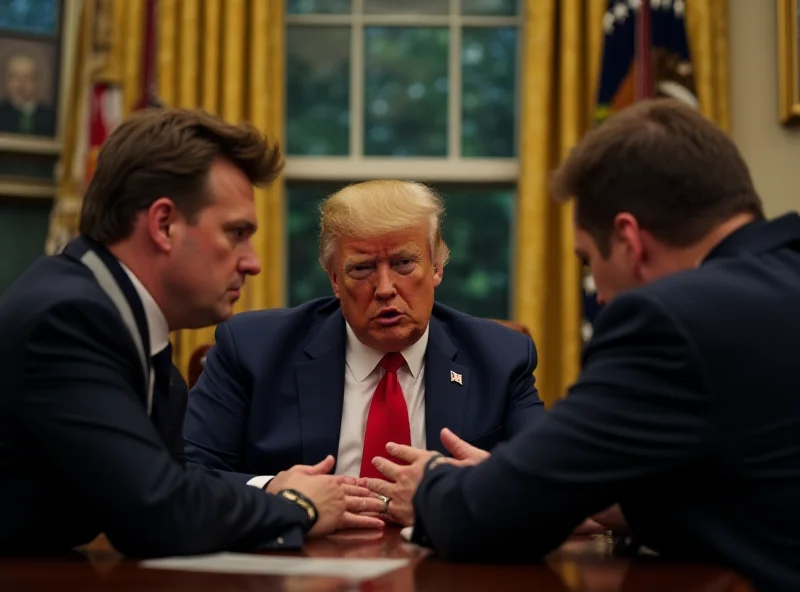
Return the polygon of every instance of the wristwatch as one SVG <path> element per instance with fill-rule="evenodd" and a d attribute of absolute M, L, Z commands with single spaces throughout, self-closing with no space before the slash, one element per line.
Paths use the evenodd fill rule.
<path fill-rule="evenodd" d="M 310 523 L 308 530 L 310 530 L 316 522 L 318 518 L 318 513 L 316 508 L 312 501 L 304 495 L 298 491 L 293 489 L 284 489 L 277 493 L 278 496 L 294 503 L 303 509 L 307 513 Z"/>

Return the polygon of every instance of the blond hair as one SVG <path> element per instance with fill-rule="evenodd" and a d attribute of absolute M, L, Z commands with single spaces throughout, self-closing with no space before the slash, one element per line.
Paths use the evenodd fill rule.
<path fill-rule="evenodd" d="M 435 266 L 442 267 L 449 261 L 449 250 L 441 235 L 441 220 L 444 214 L 443 200 L 432 189 L 421 183 L 395 180 L 374 180 L 350 185 L 329 196 L 321 205 L 320 264 L 328 272 L 337 247 L 337 241 L 342 237 L 369 238 L 401 231 L 418 228 L 425 223 L 429 226 L 431 256 Z"/>

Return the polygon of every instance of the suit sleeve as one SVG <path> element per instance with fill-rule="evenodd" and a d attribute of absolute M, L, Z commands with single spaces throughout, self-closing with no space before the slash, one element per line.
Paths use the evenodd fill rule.
<path fill-rule="evenodd" d="M 546 414 L 544 405 L 538 395 L 533 374 L 537 366 L 537 354 L 533 340 L 527 339 L 527 356 L 524 362 L 518 365 L 511 380 L 511 387 L 508 394 L 508 405 L 505 417 L 505 439 L 509 439 L 520 433 Z"/>
<path fill-rule="evenodd" d="M 187 461 L 218 472 L 219 476 L 233 483 L 245 484 L 257 475 L 240 472 L 242 464 L 242 447 L 247 427 L 247 420 L 250 404 L 250 393 L 245 383 L 238 360 L 233 336 L 227 323 L 217 327 L 215 345 L 208 352 L 204 369 L 190 393 L 184 428 Z"/>
<path fill-rule="evenodd" d="M 448 559 L 537 559 L 559 545 L 584 518 L 606 508 L 652 476 L 685 466 L 708 446 L 710 405 L 706 379 L 697 355 L 679 321 L 668 314 L 657 302 L 641 294 L 619 296 L 598 318 L 595 336 L 584 355 L 584 371 L 565 399 L 561 401 L 531 428 L 496 448 L 491 457 L 478 466 L 462 469 L 441 464 L 426 473 L 415 495 L 415 542 L 431 546 Z"/>
<path fill-rule="evenodd" d="M 132 556 L 153 556 L 203 553 L 226 549 L 253 549 L 282 538 L 298 542 L 308 525 L 306 513 L 292 503 L 249 487 L 232 485 L 202 470 L 186 470 L 175 461 L 147 415 L 143 398 L 133 386 L 142 380 L 140 368 L 131 364 L 132 343 L 126 343 L 117 317 L 109 309 L 78 303 L 64 303 L 46 313 L 31 332 L 26 348 L 24 369 L 25 393 L 18 402 L 23 425 L 54 470 L 63 476 L 61 483 L 79 494 L 96 513 L 110 541 L 119 551 Z"/>

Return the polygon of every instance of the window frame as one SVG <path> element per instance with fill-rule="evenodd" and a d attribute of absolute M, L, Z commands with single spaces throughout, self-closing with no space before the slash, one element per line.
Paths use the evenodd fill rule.
<path fill-rule="evenodd" d="M 515 93 L 519 106 L 522 37 L 524 33 L 522 2 L 518 2 L 517 14 L 512 16 L 461 15 L 461 0 L 449 0 L 449 12 L 445 14 L 364 14 L 364 0 L 352 0 L 350 14 L 286 14 L 285 19 L 286 30 L 293 26 L 349 26 L 351 31 L 349 108 L 351 117 L 349 134 L 350 154 L 346 156 L 311 156 L 286 154 L 285 181 L 355 181 L 365 179 L 384 179 L 403 178 L 426 182 L 459 183 L 516 184 L 519 173 L 519 158 L 461 157 L 462 107 L 462 27 L 515 27 L 517 31 L 517 71 Z M 436 26 L 449 28 L 448 73 L 450 88 L 459 92 L 448 92 L 448 153 L 446 157 L 376 157 L 363 155 L 364 125 L 364 30 L 365 26 Z"/>
<path fill-rule="evenodd" d="M 505 186 L 517 190 L 519 174 L 519 155 L 508 158 L 460 157 L 462 143 L 461 133 L 462 119 L 462 31 L 464 27 L 516 27 L 517 49 L 515 92 L 517 109 L 517 131 L 521 114 L 521 75 L 523 67 L 524 27 L 524 2 L 517 0 L 517 14 L 512 16 L 461 15 L 461 0 L 449 0 L 449 13 L 440 15 L 428 14 L 385 15 L 364 13 L 364 0 L 351 0 L 351 12 L 347 14 L 285 14 L 285 31 L 294 26 L 322 27 L 331 26 L 350 26 L 350 88 L 349 107 L 352 121 L 349 132 L 350 156 L 311 156 L 286 154 L 284 176 L 286 184 L 298 186 L 356 182 L 369 179 L 407 179 L 433 184 L 484 186 L 488 189 Z M 448 93 L 448 155 L 444 157 L 379 157 L 363 155 L 364 123 L 364 26 L 445 26 L 449 27 L 448 74 L 451 88 L 459 91 Z M 512 319 L 514 312 L 516 271 L 515 266 L 517 243 L 510 239 L 508 277 L 508 316 Z M 284 281 L 284 304 L 290 306 L 290 271 L 286 265 Z M 517 219 L 515 215 L 509 225 L 509 237 L 517 235 Z M 284 234 L 285 253 L 289 253 L 289 232 Z"/>

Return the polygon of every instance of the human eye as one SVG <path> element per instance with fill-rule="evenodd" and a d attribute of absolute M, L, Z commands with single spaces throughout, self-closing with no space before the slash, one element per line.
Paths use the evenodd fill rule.
<path fill-rule="evenodd" d="M 367 262 L 361 262 L 348 265 L 347 272 L 349 276 L 355 279 L 364 279 L 368 277 L 372 272 L 374 268 L 374 264 Z"/>
<path fill-rule="evenodd" d="M 249 224 L 237 224 L 229 226 L 225 230 L 226 234 L 234 245 L 243 243 L 250 239 L 255 232 L 255 225 Z"/>
<path fill-rule="evenodd" d="M 399 257 L 394 263 L 394 267 L 398 272 L 403 273 L 410 273 L 414 268 L 417 261 L 411 257 Z"/>

